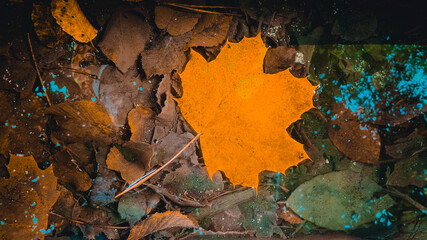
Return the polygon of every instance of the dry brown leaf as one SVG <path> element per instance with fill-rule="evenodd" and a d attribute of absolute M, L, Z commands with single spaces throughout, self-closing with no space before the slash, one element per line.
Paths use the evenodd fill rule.
<path fill-rule="evenodd" d="M 138 107 L 131 110 L 128 114 L 128 122 L 130 129 L 132 133 L 130 140 L 135 142 L 150 143 L 154 128 L 154 114 L 152 110 L 148 108 L 142 106 L 138 106 Z"/>
<path fill-rule="evenodd" d="M 198 23 L 193 31 L 193 37 L 188 44 L 189 47 L 195 47 L 199 46 L 206 47 L 213 47 L 218 45 L 222 43 L 226 40 L 228 32 L 232 17 L 228 16 L 219 15 L 211 14 L 204 14 L 200 19 Z"/>
<path fill-rule="evenodd" d="M 65 33 L 55 21 L 51 14 L 51 10 L 50 6 L 48 6 L 33 4 L 33 10 L 31 14 L 31 18 L 33 23 L 36 34 L 40 41 L 48 47 L 52 48 L 57 45 L 66 41 L 69 36 Z"/>
<path fill-rule="evenodd" d="M 155 6 L 155 23 L 159 29 L 166 29 L 168 33 L 174 36 L 183 34 L 190 31 L 197 24 L 200 14 L 198 14 L 187 12 L 179 11 L 166 6 Z"/>
<path fill-rule="evenodd" d="M 92 185 L 92 180 L 87 173 L 78 166 L 76 161 L 70 154 L 65 151 L 61 151 L 53 155 L 51 161 L 53 165 L 53 170 L 55 174 L 60 181 L 64 183 L 70 184 L 77 191 L 86 191 L 90 189 Z"/>
<path fill-rule="evenodd" d="M 122 11 L 119 10 L 112 18 L 109 22 L 102 40 L 98 45 L 106 56 L 115 63 L 118 68 L 123 72 L 126 72 L 129 68 L 135 64 L 139 55 L 144 49 L 147 41 L 149 40 L 151 32 L 151 26 L 139 16 L 135 13 Z"/>
<path fill-rule="evenodd" d="M 11 155 L 10 162 L 7 167 L 10 175 L 10 179 L 2 179 L 0 182 L 0 211 L 1 215 L 0 236 L 4 239 L 35 239 L 39 238 L 43 239 L 44 233 L 49 229 L 47 228 L 49 210 L 55 203 L 60 193 L 56 190 L 57 184 L 57 180 L 54 175 L 51 167 L 44 170 L 39 169 L 36 162 L 32 156 L 28 157 L 19 157 L 15 155 Z"/>
<path fill-rule="evenodd" d="M 141 55 L 141 62 L 142 66 L 148 78 L 154 75 L 171 74 L 173 70 L 180 72 L 182 72 L 187 61 L 186 44 L 191 38 L 191 33 L 187 33 L 179 36 L 166 36 L 160 40 L 153 41 L 154 46 L 149 49 L 142 52 Z"/>
<path fill-rule="evenodd" d="M 153 155 L 153 148 L 146 144 L 138 143 L 133 145 L 134 151 L 140 151 L 146 154 L 145 159 L 137 158 L 133 162 L 126 160 L 120 152 L 115 146 L 110 149 L 110 152 L 107 157 L 106 163 L 108 168 L 115 171 L 120 172 L 123 179 L 129 183 L 129 184 L 134 182 L 140 178 L 149 168 L 149 164 Z M 141 144 L 143 144 L 144 149 L 141 148 Z"/>
<path fill-rule="evenodd" d="M 77 0 L 53 0 L 51 3 L 51 11 L 53 16 L 58 24 L 66 32 L 72 36 L 78 41 L 84 43 L 88 43 L 97 36 L 97 30 L 93 27 L 80 8 Z"/>
<path fill-rule="evenodd" d="M 376 128 L 368 124 L 363 124 L 357 121 L 357 116 L 348 109 L 346 109 L 343 105 L 339 104 L 334 107 L 331 120 L 328 123 L 328 133 L 331 141 L 341 152 L 351 159 L 360 162 L 376 164 L 379 160 L 381 145 L 380 136 Z"/>
<path fill-rule="evenodd" d="M 162 230 L 175 227 L 186 228 L 197 228 L 197 223 L 195 223 L 186 216 L 176 211 L 169 211 L 162 213 L 155 213 L 150 217 L 144 220 L 133 227 L 127 240 L 137 240 L 142 238 L 148 235 L 156 232 Z"/>
<path fill-rule="evenodd" d="M 60 128 L 58 132 L 54 132 L 56 138 L 66 141 L 77 142 L 83 142 L 96 141 L 102 143 L 110 143 L 115 136 L 116 130 L 109 115 L 103 106 L 95 102 L 88 100 L 80 100 L 82 101 L 66 102 L 54 105 L 45 111 L 49 114 L 57 115 L 57 119 Z"/>

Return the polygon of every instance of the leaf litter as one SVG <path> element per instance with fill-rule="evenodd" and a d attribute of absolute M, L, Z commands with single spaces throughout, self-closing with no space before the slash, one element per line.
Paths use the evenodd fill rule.
<path fill-rule="evenodd" d="M 246 17 L 226 16 L 229 10 L 212 9 L 200 3 L 190 7 L 178 4 L 122 3 L 115 11 L 95 11 L 82 2 L 58 0 L 28 7 L 34 27 L 30 52 L 19 44 L 28 40 L 20 39 L 1 51 L 2 71 L 0 129 L 3 137 L 0 146 L 1 202 L 0 227 L 1 237 L 53 239 L 74 238 L 102 239 L 183 238 L 198 239 L 206 236 L 215 237 L 322 239 L 394 238 L 411 237 L 422 239 L 426 207 L 425 155 L 424 140 L 426 135 L 425 100 L 414 73 L 424 58 L 422 47 L 410 46 L 405 49 L 395 46 L 352 45 L 296 46 L 288 45 L 286 28 L 295 15 L 284 17 L 281 13 L 261 14 L 245 3 L 240 6 Z M 276 73 L 289 68 L 289 73 L 297 77 L 304 77 L 310 72 L 308 79 L 292 79 L 293 83 L 307 83 L 310 90 L 317 88 L 312 102 L 290 122 L 281 125 L 280 139 L 287 137 L 285 130 L 305 155 L 290 167 L 284 166 L 279 170 L 263 167 L 253 174 L 244 170 L 244 178 L 251 178 L 253 188 L 244 187 L 223 167 L 213 170 L 204 143 L 209 133 L 183 149 L 200 131 L 194 121 L 186 116 L 183 100 L 191 94 L 186 75 L 195 60 L 200 67 L 204 61 L 216 63 L 234 46 L 228 42 L 248 41 L 243 37 L 255 37 L 261 31 L 261 37 L 256 38 L 262 50 L 258 68 L 267 73 Z M 237 158 L 241 169 L 244 163 L 253 165 L 260 160 L 240 160 L 233 148 L 226 164 Z M 237 142 L 245 136 L 254 137 L 257 131 L 247 131 L 229 142 Z M 394 78 L 397 70 L 409 79 L 405 81 Z M 213 87 L 203 95 L 203 99 L 210 99 L 214 91 Z M 276 151 L 263 152 L 270 162 Z M 210 107 L 204 102 L 191 99 L 204 108 Z M 222 141 L 231 135 L 226 131 L 218 139 Z M 240 97 L 248 97 L 250 92 L 239 91 Z M 258 126 L 267 124 L 272 115 L 266 115 L 269 119 L 260 122 Z M 227 66 L 233 67 L 234 61 L 226 60 Z M 360 52 L 366 52 L 361 57 L 354 58 Z M 193 86 L 201 85 L 202 77 Z M 222 116 L 234 116 L 232 111 Z M 276 89 L 279 82 L 271 81 Z M 32 67 L 31 54 L 36 65 Z"/>

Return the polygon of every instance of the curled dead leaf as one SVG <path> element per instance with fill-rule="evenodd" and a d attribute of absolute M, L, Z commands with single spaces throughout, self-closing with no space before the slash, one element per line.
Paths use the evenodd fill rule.
<path fill-rule="evenodd" d="M 176 211 L 169 211 L 162 213 L 156 213 L 144 220 L 139 223 L 133 227 L 127 240 L 137 240 L 142 238 L 148 235 L 156 232 L 162 230 L 174 227 L 187 228 L 197 228 L 197 223 L 194 222 L 186 216 Z"/>
<path fill-rule="evenodd" d="M 130 184 L 134 182 L 140 178 L 149 168 L 150 162 L 152 158 L 153 154 L 153 147 L 147 144 L 141 143 L 132 143 L 130 144 L 124 145 L 127 149 L 123 151 L 132 151 L 132 155 L 133 153 L 135 157 L 132 162 L 125 159 L 125 158 L 116 147 L 112 147 L 107 157 L 106 163 L 108 168 L 115 171 L 120 172 L 123 179 Z"/>
<path fill-rule="evenodd" d="M 303 53 L 296 50 L 296 49 L 284 46 L 280 46 L 276 48 L 269 48 L 265 56 L 263 65 L 264 73 L 273 74 L 283 71 L 289 68 L 291 68 L 290 72 L 296 77 L 303 78 L 301 77 L 306 77 L 307 73 L 304 67 L 305 61 Z"/>
<path fill-rule="evenodd" d="M 72 36 L 78 41 L 84 43 L 88 43 L 97 36 L 97 31 L 91 24 L 82 11 L 77 1 L 78 0 L 53 0 L 51 3 L 51 10 L 52 14 L 56 21 L 62 28 L 66 32 Z"/>

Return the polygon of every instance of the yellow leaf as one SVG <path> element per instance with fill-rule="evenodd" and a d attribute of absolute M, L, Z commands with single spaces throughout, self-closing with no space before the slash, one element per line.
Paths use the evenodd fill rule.
<path fill-rule="evenodd" d="M 251 39 L 243 39 L 239 44 L 227 43 L 215 61 L 207 63 L 200 55 L 192 53 L 190 60 L 181 76 L 183 85 L 183 98 L 178 100 L 180 108 L 185 118 L 196 131 L 205 133 L 201 140 L 201 146 L 208 172 L 211 176 L 218 170 L 223 170 L 234 184 L 241 184 L 249 186 L 257 186 L 259 172 L 263 170 L 282 171 L 306 158 L 302 145 L 294 140 L 286 133 L 286 129 L 290 124 L 299 119 L 300 115 L 312 107 L 312 98 L 315 88 L 305 79 L 294 78 L 287 70 L 273 75 L 263 73 L 263 59 L 267 50 L 259 36 Z"/>
<path fill-rule="evenodd" d="M 91 24 L 85 16 L 78 4 L 77 0 L 53 0 L 51 3 L 51 10 L 52 14 L 56 21 L 62 28 L 66 32 L 72 36 L 78 41 L 84 43 L 88 43 L 97 36 L 97 31 Z"/>
<path fill-rule="evenodd" d="M 7 166 L 10 175 L 10 179 L 1 179 L 0 184 L 0 239 L 38 239 L 43 238 L 44 233 L 49 232 L 50 227 L 47 225 L 48 221 L 49 211 L 56 201 L 60 193 L 57 189 L 57 179 L 54 175 L 51 167 L 44 170 L 39 169 L 36 162 L 32 156 L 28 157 L 20 157 L 15 155 L 11 155 L 10 162 Z"/>

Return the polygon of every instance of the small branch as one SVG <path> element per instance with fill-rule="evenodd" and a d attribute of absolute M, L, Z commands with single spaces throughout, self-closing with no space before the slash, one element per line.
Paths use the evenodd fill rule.
<path fill-rule="evenodd" d="M 49 106 L 53 105 L 52 104 L 48 95 L 47 90 L 45 86 L 39 70 L 37 62 L 35 58 L 29 33 L 27 33 L 27 36 L 31 53 L 32 57 L 36 70 L 37 73 L 41 84 L 44 92 L 46 96 Z"/>
<path fill-rule="evenodd" d="M 190 7 L 188 7 L 184 5 L 172 3 L 166 3 L 164 4 L 172 6 L 189 10 L 197 12 L 213 14 L 222 15 L 238 16 L 242 16 L 241 14 L 233 13 L 228 13 L 218 12 L 206 10 Z"/>
<path fill-rule="evenodd" d="M 293 237 L 303 228 L 307 221 L 308 220 L 303 220 L 300 224 L 291 235 Z"/>
<path fill-rule="evenodd" d="M 173 161 L 186 149 L 203 134 L 201 133 L 200 133 L 196 136 L 186 145 L 174 156 L 167 162 L 162 166 L 157 169 L 146 174 L 139 179 L 137 180 L 133 183 L 129 185 L 129 187 L 119 194 L 114 197 L 117 198 L 122 195 L 139 186 L 149 179 L 154 175 L 159 172 Z"/>
<path fill-rule="evenodd" d="M 405 194 L 392 187 L 388 186 L 386 187 L 389 189 L 385 189 L 386 191 L 387 192 L 406 201 L 415 207 L 419 209 L 422 213 L 427 214 L 427 209 L 425 206 L 414 200 L 412 198 Z"/>
<path fill-rule="evenodd" d="M 102 225 L 92 224 L 85 221 L 69 218 L 70 217 L 63 216 L 57 213 L 53 212 L 49 212 L 49 214 L 65 219 L 72 222 L 79 223 L 77 224 L 90 225 L 96 227 L 102 228 L 117 229 L 128 229 L 131 227 L 119 226 L 114 226 Z"/>

